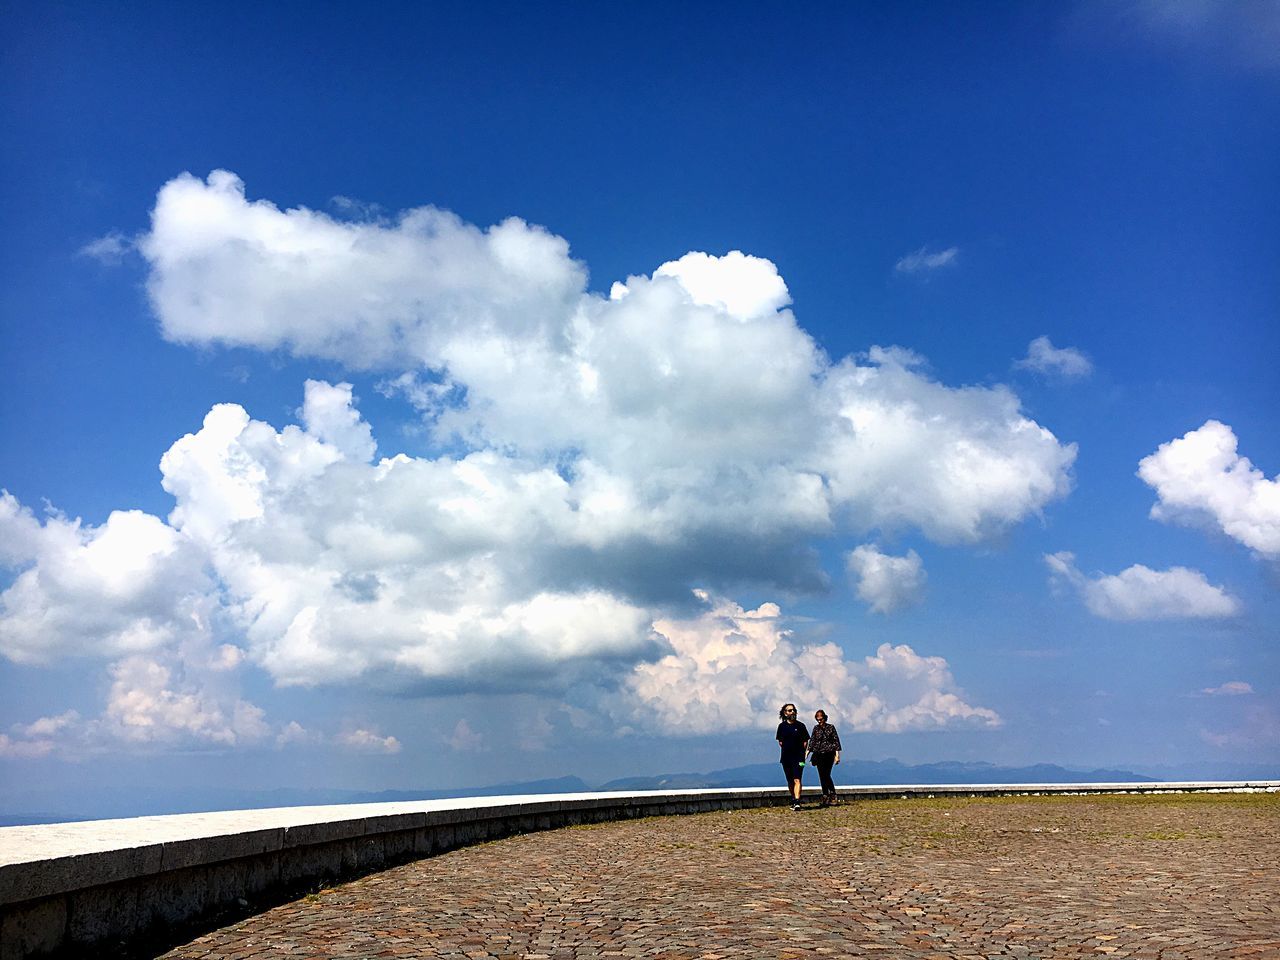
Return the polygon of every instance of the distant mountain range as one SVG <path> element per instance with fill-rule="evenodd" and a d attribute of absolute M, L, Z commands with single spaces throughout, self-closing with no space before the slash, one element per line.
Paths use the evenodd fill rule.
<path fill-rule="evenodd" d="M 1023 767 L 1005 767 L 983 762 L 944 762 L 910 766 L 897 760 L 871 761 L 853 759 L 843 762 L 832 771 L 837 785 L 998 783 L 1027 783 L 1150 782 L 1155 779 L 1126 770 L 1100 769 L 1085 771 L 1070 770 L 1053 764 L 1039 764 Z M 724 788 L 781 785 L 781 775 L 778 763 L 763 763 L 700 774 L 694 773 L 622 778 L 603 784 L 600 790 L 626 790 Z"/>
<path fill-rule="evenodd" d="M 85 798 L 31 793 L 0 799 L 10 813 L 0 813 L 0 826 L 151 815 L 290 806 L 439 799 L 462 797 L 589 792 L 782 786 L 778 763 L 762 763 L 702 773 L 676 773 L 620 778 L 594 786 L 575 776 L 451 789 L 360 791 L 332 789 L 281 788 L 273 790 L 211 789 L 193 788 L 143 791 L 118 789 L 95 791 L 91 806 Z M 946 762 L 918 765 L 905 764 L 897 760 L 871 761 L 854 759 L 843 761 L 833 772 L 838 786 L 891 784 L 1151 782 L 1156 778 L 1121 769 L 1072 770 L 1051 764 L 1011 767 L 979 762 Z"/>

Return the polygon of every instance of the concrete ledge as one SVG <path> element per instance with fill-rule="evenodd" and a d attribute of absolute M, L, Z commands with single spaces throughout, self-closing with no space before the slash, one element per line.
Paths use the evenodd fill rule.
<path fill-rule="evenodd" d="M 547 795 L 283 808 L 0 828 L 0 960 L 110 950 L 117 955 L 144 955 L 238 916 L 259 910 L 326 883 L 352 877 L 488 839 L 582 823 L 785 804 L 790 800 L 782 788 Z M 1280 792 L 1280 781 L 1054 784 L 885 785 L 839 788 L 843 799 L 1216 792 Z"/>

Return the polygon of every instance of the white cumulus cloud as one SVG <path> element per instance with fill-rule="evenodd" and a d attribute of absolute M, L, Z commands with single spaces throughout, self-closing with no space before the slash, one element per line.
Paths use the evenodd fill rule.
<path fill-rule="evenodd" d="M 395 754 L 400 752 L 402 748 L 401 742 L 394 736 L 383 736 L 377 732 L 366 728 L 358 728 L 341 733 L 335 738 L 337 743 L 355 752 L 389 754 Z"/>
<path fill-rule="evenodd" d="M 449 735 L 443 741 L 453 750 L 458 752 L 477 751 L 483 751 L 487 749 L 484 735 L 473 729 L 468 721 L 464 718 L 460 718 Z"/>
<path fill-rule="evenodd" d="M 748 320 L 773 313 L 790 303 L 790 296 L 785 284 L 770 261 L 744 254 L 740 251 L 732 251 L 722 257 L 711 256 L 703 252 L 690 252 L 676 261 L 663 264 L 655 272 L 655 276 L 669 276 L 675 278 L 688 293 L 690 300 L 697 305 L 714 307 L 742 320 Z"/>
<path fill-rule="evenodd" d="M 131 656 L 114 665 L 111 670 L 112 682 L 104 715 L 100 722 L 104 732 L 120 740 L 141 743 L 201 743 L 226 746 L 263 741 L 271 732 L 262 709 L 242 699 L 216 697 L 211 690 L 192 682 L 179 682 L 170 666 L 156 659 L 143 656 Z"/>
<path fill-rule="evenodd" d="M 1231 427 L 1212 419 L 1200 427 L 1162 445 L 1139 463 L 1138 476 L 1156 491 L 1158 501 L 1150 510 L 1154 519 L 1214 527 L 1265 558 L 1280 558 L 1280 477 L 1269 479 L 1237 450 L 1238 441 Z"/>
<path fill-rule="evenodd" d="M 1049 431 L 1022 415 L 1017 397 L 1005 387 L 950 388 L 929 379 L 919 371 L 919 358 L 903 350 L 872 348 L 868 367 L 844 361 L 829 373 L 827 397 L 836 417 L 827 425 L 820 462 L 836 504 L 847 506 L 866 529 L 916 527 L 938 543 L 977 542 L 993 536 L 1070 491 L 1075 444 L 1061 445 Z"/>
<path fill-rule="evenodd" d="M 65 656 L 112 657 L 162 648 L 207 634 L 212 605 L 201 552 L 162 520 L 139 511 L 113 511 L 102 526 L 92 527 L 56 514 L 41 521 L 6 492 L 0 498 L 0 560 L 18 572 L 11 585 L 0 594 L 0 653 L 18 663 L 44 664 Z"/>
<path fill-rule="evenodd" d="M 487 331 L 519 337 L 535 335 L 540 324 L 566 321 L 584 286 L 582 267 L 568 258 L 566 242 L 514 218 L 483 231 L 442 210 L 426 207 L 405 212 L 389 224 L 340 221 L 306 208 L 282 210 L 265 200 L 247 202 L 243 183 L 232 172 L 214 171 L 205 182 L 185 174 L 163 186 L 153 211 L 151 229 L 137 244 L 152 268 L 148 290 L 166 335 L 179 342 L 214 342 L 264 348 L 288 345 L 299 352 L 364 366 L 392 361 L 403 355 L 418 356 L 463 330 L 480 340 Z"/>
<path fill-rule="evenodd" d="M 56 742 L 50 739 L 39 739 L 15 738 L 0 732 L 0 757 L 6 757 L 18 759 L 33 759 L 47 756 L 56 750 Z"/>
<path fill-rule="evenodd" d="M 1214 696 L 1240 696 L 1253 694 L 1254 690 L 1249 683 L 1242 681 L 1229 681 L 1215 687 L 1204 687 L 1200 692 L 1205 695 Z"/>
<path fill-rule="evenodd" d="M 79 722 L 80 716 L 76 710 L 69 710 L 61 714 L 54 716 L 40 718 L 28 724 L 18 724 L 13 727 L 14 731 L 23 737 L 34 739 L 44 739 L 56 737 Z"/>
<path fill-rule="evenodd" d="M 367 671 L 393 669 L 424 677 L 488 679 L 494 674 L 521 675 L 575 658 L 639 654 L 650 644 L 645 611 L 602 589 L 558 589 L 538 567 L 539 556 L 586 549 L 596 535 L 568 483 L 551 468 L 481 452 L 459 460 L 416 460 L 403 456 L 365 463 L 367 429 L 355 430 L 349 390 L 343 390 L 343 408 L 326 408 L 326 416 L 360 439 L 350 460 L 345 452 L 296 426 L 276 431 L 233 405 L 214 408 L 201 430 L 178 441 L 162 460 L 164 483 L 178 500 L 169 522 L 204 549 L 232 603 L 229 613 L 247 636 L 252 656 L 285 684 L 352 679 Z"/>
<path fill-rule="evenodd" d="M 323 736 L 316 732 L 308 729 L 295 720 L 291 720 L 282 727 L 276 735 L 275 740 L 277 746 L 281 747 L 319 743 L 323 741 Z"/>
<path fill-rule="evenodd" d="M 218 621 L 226 616 L 204 547 L 161 519 L 138 511 L 114 511 L 96 528 L 54 512 L 41 520 L 7 494 L 0 495 L 0 560 L 17 574 L 0 596 L 0 652 L 14 662 L 43 665 L 70 657 L 113 662 L 107 669 L 109 688 L 101 716 L 84 720 L 74 711 L 16 726 L 5 750 L 25 756 L 81 752 L 114 745 L 160 744 L 169 746 L 234 745 L 258 741 L 268 730 L 261 709 L 235 696 L 233 676 L 246 655 L 241 646 L 219 641 Z"/>
<path fill-rule="evenodd" d="M 309 434 L 339 451 L 344 458 L 356 462 L 367 462 L 373 458 L 376 447 L 369 424 L 363 420 L 354 405 L 351 385 L 346 383 L 334 385 L 321 381 L 308 380 L 305 384 L 304 404 L 300 412 L 303 425 Z"/>
<path fill-rule="evenodd" d="M 11 727 L 14 735 L 0 733 L 0 757 L 31 759 L 47 756 L 57 751 L 69 733 L 79 727 L 80 715 L 74 710 L 69 710 L 59 715 L 41 718 L 26 724 L 16 724 Z"/>
<path fill-rule="evenodd" d="M 1026 356 L 1018 361 L 1015 366 L 1044 374 L 1051 374 L 1070 379 L 1082 378 L 1089 375 L 1093 369 L 1092 363 L 1086 355 L 1074 347 L 1056 348 L 1047 336 L 1040 336 L 1030 342 Z"/>
<path fill-rule="evenodd" d="M 696 252 L 659 266 L 650 277 L 629 277 L 608 300 L 586 292 L 586 275 L 564 240 L 515 219 L 483 231 L 431 207 L 372 222 L 339 222 L 317 212 L 248 200 L 238 177 L 221 170 L 204 182 L 185 174 L 162 188 L 142 248 L 148 260 L 154 308 L 168 337 L 185 342 L 242 344 L 390 369 L 393 384 L 429 412 L 436 435 L 463 437 L 472 449 L 502 450 L 545 463 L 568 457 L 597 491 L 590 508 L 648 514 L 644 528 L 675 537 L 688 525 L 688 512 L 713 502 L 728 523 L 758 526 L 769 516 L 794 533 L 826 530 L 832 507 L 848 504 L 864 522 L 922 523 L 929 535 L 953 541 L 979 539 L 1065 495 L 1075 450 L 1021 414 L 1016 397 L 1004 388 L 949 388 L 930 380 L 904 351 L 873 349 L 870 364 L 830 363 L 787 309 L 788 289 L 770 261 L 735 251 L 722 257 Z M 822 480 L 834 474 L 837 504 L 824 495 Z M 601 534 L 626 535 L 608 516 Z"/>
<path fill-rule="evenodd" d="M 701 593 L 706 609 L 693 619 L 661 619 L 654 624 L 673 652 L 655 662 L 638 664 L 624 684 L 623 719 L 672 734 L 689 736 L 738 729 L 770 727 L 776 723 L 779 704 L 792 700 L 808 710 L 824 707 L 836 723 L 853 730 L 894 732 L 960 726 L 995 727 L 1002 722 L 993 710 L 968 704 L 955 684 L 944 658 L 919 656 L 910 646 L 883 644 L 872 657 L 850 661 L 835 643 L 806 645 L 795 642 L 776 604 L 766 603 L 753 610 Z"/>
<path fill-rule="evenodd" d="M 168 518 L 119 511 L 95 528 L 56 515 L 42 520 L 10 497 L 0 499 L 0 560 L 17 573 L 0 600 L 0 654 L 34 664 L 79 654 L 132 663 L 112 715 L 120 730 L 181 729 L 210 741 L 247 738 L 229 693 L 206 703 L 186 676 L 198 659 L 205 688 L 249 662 L 282 684 L 399 683 L 423 690 L 566 684 L 624 674 L 663 647 L 654 622 L 676 623 L 695 584 L 720 591 L 745 582 L 782 590 L 818 590 L 827 584 L 811 544 L 832 534 L 911 529 L 942 543 L 975 543 L 997 536 L 1069 492 L 1076 450 L 1029 417 L 1008 387 L 952 387 L 929 377 L 921 359 L 899 347 L 872 347 L 864 358 L 829 359 L 797 321 L 774 263 L 745 253 L 690 253 L 616 285 L 610 298 L 593 293 L 566 240 L 514 218 L 482 229 L 435 208 L 347 221 L 249 198 L 237 176 L 220 170 L 203 180 L 185 174 L 163 185 L 139 249 L 148 264 L 148 292 L 165 337 L 184 343 L 277 349 L 379 371 L 385 393 L 408 396 L 443 455 L 383 455 L 348 383 L 306 382 L 298 424 L 268 424 L 237 404 L 219 404 L 160 458 L 162 485 L 175 499 Z"/>
<path fill-rule="evenodd" d="M 846 565 L 854 584 L 857 595 L 877 613 L 888 614 L 920 602 L 927 577 L 920 556 L 912 549 L 904 556 L 896 556 L 884 553 L 872 544 L 863 544 L 847 554 Z"/>
<path fill-rule="evenodd" d="M 1239 602 L 1221 587 L 1209 583 L 1201 572 L 1183 567 L 1175 567 L 1158 572 L 1138 563 L 1115 575 L 1098 574 L 1090 578 L 1076 568 L 1074 555 L 1067 551 L 1044 556 L 1054 582 L 1067 585 L 1076 590 L 1089 610 L 1098 617 L 1120 621 L 1232 617 L 1241 611 Z"/>
<path fill-rule="evenodd" d="M 234 682 L 224 674 L 231 669 L 217 659 L 225 653 L 202 651 L 194 644 L 184 651 L 172 650 L 126 656 L 107 668 L 109 687 L 101 715 L 85 719 L 75 710 L 13 726 L 5 748 L 12 755 L 29 757 L 56 754 L 69 758 L 106 750 L 131 750 L 225 748 L 258 744 L 272 733 L 263 709 L 237 696 Z"/>

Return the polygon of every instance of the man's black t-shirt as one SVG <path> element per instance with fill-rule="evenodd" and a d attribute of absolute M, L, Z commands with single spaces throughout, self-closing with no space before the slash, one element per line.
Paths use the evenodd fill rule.
<path fill-rule="evenodd" d="M 805 756 L 805 745 L 809 738 L 808 730 L 802 722 L 791 723 L 784 720 L 778 725 L 776 739 L 781 742 L 781 752 L 780 761 L 784 763 L 803 761 Z"/>

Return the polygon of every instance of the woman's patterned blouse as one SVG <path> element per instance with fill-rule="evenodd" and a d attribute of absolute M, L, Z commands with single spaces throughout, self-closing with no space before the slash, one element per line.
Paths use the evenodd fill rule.
<path fill-rule="evenodd" d="M 813 727 L 809 744 L 809 749 L 812 754 L 834 754 L 842 749 L 838 733 L 831 723 L 827 722 Z"/>

